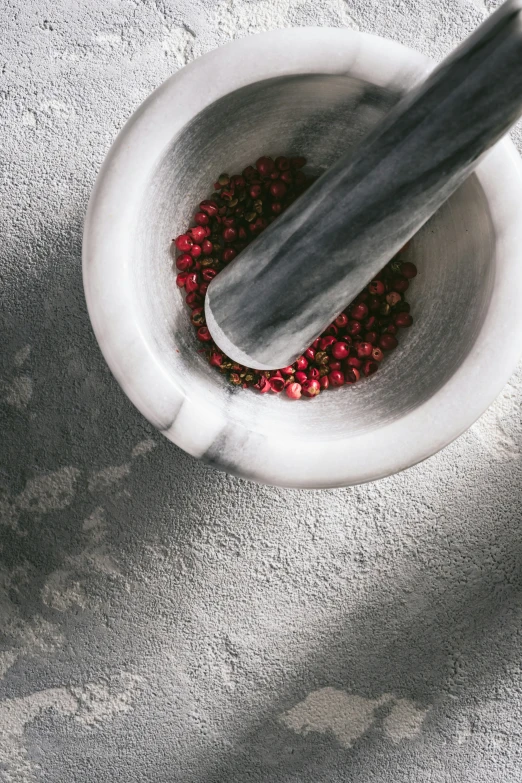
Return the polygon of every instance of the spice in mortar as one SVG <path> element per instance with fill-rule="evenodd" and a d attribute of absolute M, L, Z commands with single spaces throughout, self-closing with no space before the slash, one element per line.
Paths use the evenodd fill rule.
<path fill-rule="evenodd" d="M 375 374 L 386 354 L 397 348 L 400 331 L 413 323 L 409 305 L 404 296 L 418 270 L 412 262 L 403 260 L 401 251 L 291 366 L 272 371 L 261 372 L 237 364 L 222 353 L 213 341 L 205 322 L 204 300 L 209 282 L 313 183 L 313 179 L 302 172 L 307 160 L 303 157 L 263 157 L 237 175 L 221 174 L 214 186 L 214 195 L 200 203 L 192 226 L 174 240 L 179 255 L 176 260 L 177 285 L 186 292 L 186 301 L 191 311 L 191 320 L 208 361 L 234 385 L 278 394 L 285 392 L 289 399 L 312 398 L 326 390 L 356 383 L 361 377 Z"/>

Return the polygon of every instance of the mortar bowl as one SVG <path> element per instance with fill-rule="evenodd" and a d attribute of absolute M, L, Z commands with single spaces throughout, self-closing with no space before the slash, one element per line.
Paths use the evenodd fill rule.
<path fill-rule="evenodd" d="M 92 194 L 85 223 L 83 253 L 84 284 L 91 321 L 105 359 L 126 394 L 149 421 L 182 449 L 218 468 L 263 483 L 302 488 L 340 487 L 378 479 L 406 468 L 434 454 L 468 428 L 494 400 L 518 363 L 522 332 L 522 277 L 519 205 L 522 201 L 522 164 L 512 143 L 504 138 L 484 157 L 473 175 L 415 236 L 407 253 L 420 269 L 408 292 L 415 326 L 401 333 L 400 344 L 375 375 L 356 384 L 299 401 L 231 386 L 200 353 L 185 301 L 176 285 L 170 241 L 187 226 L 199 201 L 210 195 L 209 186 L 223 170 L 235 174 L 262 155 L 306 155 L 311 173 L 321 173 L 372 128 L 397 100 L 434 66 L 430 60 L 394 42 L 345 29 L 305 28 L 270 32 L 233 42 L 200 58 L 171 77 L 142 104 L 117 137 L 101 169 Z"/>

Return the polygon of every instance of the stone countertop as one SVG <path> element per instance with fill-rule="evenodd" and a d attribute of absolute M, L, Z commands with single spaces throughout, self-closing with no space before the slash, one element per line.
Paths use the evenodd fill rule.
<path fill-rule="evenodd" d="M 429 461 L 402 474 L 367 486 L 317 493 L 256 486 L 202 466 L 158 435 L 124 397 L 104 364 L 88 323 L 81 282 L 81 224 L 95 175 L 117 131 L 149 92 L 190 59 L 234 37 L 282 26 L 342 25 L 391 37 L 438 59 L 464 37 L 494 5 L 451 0 L 278 0 L 32 0 L 7 0 L 0 10 L 2 37 L 0 48 L 0 268 L 2 339 L 0 380 L 0 779 L 2 783 L 126 781 L 221 783 L 273 782 L 444 783 L 450 780 L 519 783 L 522 761 L 521 606 L 522 502 L 522 370 L 513 377 L 496 403 L 464 436 Z"/>

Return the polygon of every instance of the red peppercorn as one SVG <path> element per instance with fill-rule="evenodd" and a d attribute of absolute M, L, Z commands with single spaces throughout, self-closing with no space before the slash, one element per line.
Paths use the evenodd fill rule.
<path fill-rule="evenodd" d="M 230 262 L 234 258 L 236 257 L 237 253 L 235 249 L 231 247 L 228 247 L 223 250 L 223 261 L 226 263 Z"/>
<path fill-rule="evenodd" d="M 365 376 L 369 376 L 377 371 L 380 365 L 375 361 L 368 359 L 363 365 L 363 372 Z"/>
<path fill-rule="evenodd" d="M 275 165 L 273 159 L 267 156 L 261 156 L 256 162 L 256 167 L 259 172 L 262 176 L 268 176 L 274 171 Z"/>
<path fill-rule="evenodd" d="M 370 342 L 360 342 L 357 347 L 357 356 L 360 358 L 372 356 L 371 355 L 373 347 Z"/>
<path fill-rule="evenodd" d="M 275 164 L 277 168 L 281 171 L 285 171 L 289 169 L 290 167 L 290 162 L 288 158 L 283 156 L 280 156 L 275 159 Z"/>
<path fill-rule="evenodd" d="M 401 294 L 395 291 L 390 291 L 386 296 L 386 302 L 392 307 L 393 307 L 398 304 L 401 300 L 402 299 Z"/>
<path fill-rule="evenodd" d="M 203 297 L 206 295 L 209 283 L 205 281 L 200 284 L 198 289 L 198 293 Z"/>
<path fill-rule="evenodd" d="M 273 214 L 277 215 L 281 213 L 283 209 L 283 205 L 279 202 L 273 202 L 271 205 L 271 210 Z"/>
<path fill-rule="evenodd" d="M 303 383 L 302 388 L 302 392 L 304 396 L 309 397 L 315 397 L 320 393 L 321 389 L 320 385 L 319 380 L 308 380 Z"/>
<path fill-rule="evenodd" d="M 303 167 L 306 163 L 306 158 L 301 156 L 298 156 L 290 158 L 290 163 L 291 167 L 295 169 L 299 169 Z"/>
<path fill-rule="evenodd" d="M 294 372 L 293 366 L 290 365 L 281 369 L 280 372 L 284 375 L 292 375 Z"/>
<path fill-rule="evenodd" d="M 322 390 L 327 390 L 329 387 L 329 379 L 327 375 L 325 375 L 320 379 L 319 383 Z"/>
<path fill-rule="evenodd" d="M 189 233 L 194 242 L 201 243 L 205 237 L 205 229 L 201 226 L 198 225 L 189 229 Z"/>
<path fill-rule="evenodd" d="M 313 348 L 317 350 L 320 346 L 321 338 L 319 337 L 315 339 L 311 346 Z"/>
<path fill-rule="evenodd" d="M 403 262 L 401 265 L 401 273 L 405 278 L 410 279 L 414 278 L 417 274 L 417 267 L 411 262 Z"/>
<path fill-rule="evenodd" d="M 411 326 L 413 322 L 413 319 L 410 313 L 404 312 L 398 312 L 394 318 L 394 322 L 397 327 L 404 328 Z"/>
<path fill-rule="evenodd" d="M 213 243 L 207 239 L 205 239 L 202 243 L 202 250 L 204 255 L 211 255 L 213 251 Z"/>
<path fill-rule="evenodd" d="M 185 286 L 186 285 L 187 277 L 188 276 L 186 272 L 181 272 L 177 274 L 176 278 L 176 282 L 177 286 L 181 288 Z"/>
<path fill-rule="evenodd" d="M 326 351 L 336 342 L 336 338 L 332 335 L 327 336 L 322 338 L 321 337 L 319 343 L 319 347 L 321 351 Z"/>
<path fill-rule="evenodd" d="M 314 360 L 316 352 L 314 348 L 310 347 L 305 351 L 304 357 L 305 356 L 308 360 L 312 361 Z"/>
<path fill-rule="evenodd" d="M 320 377 L 320 373 L 318 368 L 314 367 L 308 369 L 307 376 L 308 380 L 318 380 Z"/>
<path fill-rule="evenodd" d="M 390 351 L 396 348 L 398 344 L 397 339 L 391 334 L 384 334 L 380 336 L 379 344 L 380 348 L 384 351 Z"/>
<path fill-rule="evenodd" d="M 221 367 L 221 366 L 223 359 L 223 354 L 219 352 L 212 352 L 209 360 L 210 364 L 217 367 Z"/>
<path fill-rule="evenodd" d="M 233 188 L 241 188 L 245 187 L 246 183 L 244 176 L 236 175 L 232 177 L 231 176 L 230 183 Z"/>
<path fill-rule="evenodd" d="M 401 293 L 407 290 L 409 286 L 409 282 L 407 278 L 402 276 L 393 278 L 390 282 L 391 289 Z"/>
<path fill-rule="evenodd" d="M 189 234 L 182 234 L 175 239 L 176 248 L 183 252 L 189 252 L 193 244 L 193 241 Z"/>
<path fill-rule="evenodd" d="M 346 327 L 346 326 L 348 322 L 348 317 L 345 313 L 341 313 L 335 320 L 334 322 L 337 327 L 342 328 Z"/>
<path fill-rule="evenodd" d="M 215 269 L 209 268 L 205 268 L 202 272 L 202 277 L 204 281 L 209 282 L 217 275 L 217 271 Z"/>
<path fill-rule="evenodd" d="M 367 304 L 369 311 L 373 313 L 378 311 L 381 305 L 381 300 L 379 297 L 375 296 L 371 296 L 369 299 Z"/>
<path fill-rule="evenodd" d="M 386 326 L 385 331 L 387 333 L 392 335 L 396 335 L 398 331 L 398 327 L 395 324 L 391 323 Z"/>
<path fill-rule="evenodd" d="M 195 215 L 195 221 L 197 225 L 203 226 L 207 226 L 209 223 L 210 219 L 208 215 L 203 212 L 197 212 Z"/>
<path fill-rule="evenodd" d="M 262 186 L 259 184 L 254 184 L 250 187 L 249 194 L 252 199 L 258 199 L 262 192 Z"/>
<path fill-rule="evenodd" d="M 273 183 L 270 187 L 270 193 L 275 199 L 280 200 L 285 196 L 287 191 L 287 187 L 284 182 L 278 181 Z"/>
<path fill-rule="evenodd" d="M 276 393 L 280 393 L 285 387 L 285 382 L 283 378 L 279 376 L 275 376 L 269 379 L 270 386 L 272 391 Z"/>
<path fill-rule="evenodd" d="M 212 340 L 211 334 L 206 326 L 201 326 L 197 331 L 197 339 L 203 342 L 207 342 Z"/>
<path fill-rule="evenodd" d="M 346 329 L 349 335 L 355 336 L 361 333 L 362 329 L 362 325 L 360 321 L 354 320 L 350 320 L 347 325 Z M 362 307 L 365 305 L 359 305 Z"/>
<path fill-rule="evenodd" d="M 205 323 L 204 308 L 199 307 L 192 310 L 191 319 L 193 325 L 198 327 L 206 324 Z"/>
<path fill-rule="evenodd" d="M 345 368 L 347 367 L 351 367 L 360 368 L 362 364 L 362 363 L 361 359 L 356 356 L 351 356 L 346 359 L 345 364 Z"/>
<path fill-rule="evenodd" d="M 302 384 L 303 383 L 307 380 L 307 374 L 303 371 L 297 371 L 295 374 L 295 379 L 298 383 Z"/>
<path fill-rule="evenodd" d="M 176 261 L 176 267 L 181 271 L 188 271 L 192 267 L 194 263 L 193 259 L 191 255 L 185 253 L 178 257 Z"/>
<path fill-rule="evenodd" d="M 308 361 L 306 357 L 305 356 L 301 356 L 296 359 L 296 362 L 297 370 L 302 371 L 302 370 L 306 370 L 308 366 Z"/>
<path fill-rule="evenodd" d="M 193 291 L 186 296 L 185 300 L 191 309 L 201 306 L 202 302 L 202 298 L 197 291 Z"/>
<path fill-rule="evenodd" d="M 223 234 L 223 238 L 225 242 L 230 243 L 236 240 L 237 238 L 237 230 L 233 227 L 228 227 L 224 229 Z"/>
<path fill-rule="evenodd" d="M 331 370 L 340 370 L 341 368 L 341 362 L 338 360 L 334 360 L 329 362 L 330 371 Z"/>
<path fill-rule="evenodd" d="M 301 395 L 301 391 L 302 387 L 298 382 L 290 383 L 286 388 L 286 395 L 291 399 L 300 399 Z"/>
<path fill-rule="evenodd" d="M 291 171 L 282 171 L 280 175 L 280 179 L 287 184 L 292 184 L 293 181 L 293 177 Z"/>
<path fill-rule="evenodd" d="M 326 335 L 331 335 L 335 336 L 339 333 L 339 329 L 335 323 L 331 323 L 327 328 L 324 333 Z"/>
<path fill-rule="evenodd" d="M 186 280 L 185 287 L 188 293 L 194 292 L 198 289 L 199 285 L 199 279 L 197 273 L 194 272 L 187 275 Z"/>
<path fill-rule="evenodd" d="M 368 287 L 370 294 L 380 296 L 385 293 L 385 286 L 382 281 L 378 279 L 373 279 L 370 283 Z"/>
<path fill-rule="evenodd" d="M 372 357 L 374 360 L 379 362 L 383 360 L 384 356 L 383 352 L 379 347 L 375 346 L 374 347 L 372 351 Z"/>
<path fill-rule="evenodd" d="M 365 333 L 364 338 L 365 342 L 371 343 L 373 344 L 377 342 L 378 336 L 377 332 L 375 331 L 369 331 Z"/>
<path fill-rule="evenodd" d="M 360 321 L 366 318 L 368 314 L 368 308 L 366 304 L 361 302 L 362 303 L 357 304 L 352 307 L 350 312 L 351 318 Z"/>
<path fill-rule="evenodd" d="M 351 385 L 357 382 L 360 378 L 360 374 L 359 369 L 353 366 L 351 366 L 346 369 L 345 374 L 345 384 Z"/>
<path fill-rule="evenodd" d="M 346 342 L 338 341 L 333 344 L 332 349 L 332 354 L 336 359 L 340 360 L 344 359 L 349 355 L 350 349 Z"/>
<path fill-rule="evenodd" d="M 210 217 L 215 217 L 218 213 L 218 206 L 216 202 L 212 200 L 205 200 L 200 203 L 200 211 L 206 214 Z"/>
<path fill-rule="evenodd" d="M 190 249 L 190 253 L 193 258 L 197 258 L 201 255 L 202 251 L 202 250 L 201 246 L 197 244 L 193 244 L 191 248 Z"/>
<path fill-rule="evenodd" d="M 344 385 L 345 380 L 345 376 L 340 370 L 335 370 L 330 372 L 328 376 L 330 384 L 337 387 Z"/>

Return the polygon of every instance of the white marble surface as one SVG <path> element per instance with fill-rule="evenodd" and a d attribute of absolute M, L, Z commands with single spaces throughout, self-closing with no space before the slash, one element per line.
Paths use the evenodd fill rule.
<path fill-rule="evenodd" d="M 108 155 L 93 191 L 84 233 L 84 281 L 90 316 L 104 355 L 123 389 L 146 417 L 179 446 L 216 467 L 261 482 L 298 487 L 333 487 L 373 480 L 413 465 L 439 450 L 469 427 L 495 398 L 515 367 L 519 354 L 519 340 L 503 341 L 508 311 L 512 333 L 522 334 L 522 268 L 519 251 L 522 235 L 517 209 L 522 195 L 521 164 L 510 141 L 502 141 L 480 165 L 477 172 L 415 239 L 411 252 L 421 271 L 410 292 L 416 324 L 377 375 L 356 385 L 300 402 L 232 388 L 198 356 L 185 305 L 175 283 L 169 246 L 220 170 L 238 171 L 262 153 L 288 154 L 296 140 L 312 165 L 321 171 L 379 119 L 404 90 L 429 70 L 430 61 L 396 43 L 347 30 L 310 28 L 270 33 L 234 42 L 193 62 L 161 86 L 127 123 Z"/>

